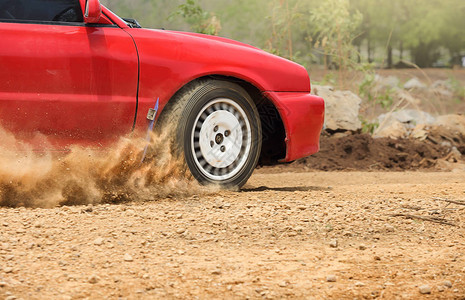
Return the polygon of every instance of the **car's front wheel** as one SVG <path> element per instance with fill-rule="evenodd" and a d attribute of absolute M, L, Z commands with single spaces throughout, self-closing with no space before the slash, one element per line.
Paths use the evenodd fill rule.
<path fill-rule="evenodd" d="M 227 188 L 240 187 L 246 183 L 256 166 L 258 161 L 261 149 L 261 127 L 259 115 L 253 101 L 247 92 L 237 84 L 216 80 L 206 80 L 194 84 L 179 94 L 167 116 L 175 126 L 175 145 L 193 176 L 202 184 L 217 184 Z"/>

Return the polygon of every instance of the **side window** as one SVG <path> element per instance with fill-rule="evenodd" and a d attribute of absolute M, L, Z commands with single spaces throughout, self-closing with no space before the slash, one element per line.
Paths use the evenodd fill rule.
<path fill-rule="evenodd" d="M 80 5 L 79 0 L 0 0 L 0 19 L 7 20 L 37 21 L 52 22 L 83 22 L 83 17 Z"/>

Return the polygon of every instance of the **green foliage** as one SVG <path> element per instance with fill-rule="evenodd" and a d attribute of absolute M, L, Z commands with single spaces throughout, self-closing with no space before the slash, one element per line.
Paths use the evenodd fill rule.
<path fill-rule="evenodd" d="M 366 98 L 369 103 L 377 104 L 381 106 L 384 110 L 392 107 L 394 100 L 393 95 L 396 89 L 391 88 L 387 88 L 373 92 L 376 84 L 375 78 L 376 74 L 373 72 L 366 72 L 364 78 L 359 86 L 359 95 Z"/>
<path fill-rule="evenodd" d="M 450 77 L 448 81 L 452 88 L 454 95 L 455 99 L 456 97 L 456 102 L 461 103 L 459 102 L 465 101 L 465 86 L 459 81 L 454 77 Z"/>
<path fill-rule="evenodd" d="M 220 22 L 216 16 L 212 13 L 203 10 L 201 6 L 194 0 L 186 0 L 186 3 L 179 5 L 176 11 L 175 11 L 169 16 L 169 20 L 177 16 L 184 18 L 191 27 L 192 30 L 198 33 L 213 35 L 218 35 L 221 28 Z"/>
<path fill-rule="evenodd" d="M 313 47 L 321 50 L 325 57 L 325 65 L 329 65 L 327 59 L 329 55 L 338 68 L 346 69 L 353 64 L 352 58 L 355 56 L 355 49 L 353 45 L 353 41 L 356 36 L 356 30 L 361 23 L 362 19 L 362 15 L 357 11 L 350 13 L 350 0 L 327 0 L 320 1 L 318 5 L 311 9 L 309 15 L 310 31 L 308 31 L 309 37 L 308 39 L 313 42 Z"/>
<path fill-rule="evenodd" d="M 364 117 L 360 116 L 359 118 L 360 118 L 362 125 L 362 133 L 364 133 L 373 134 L 378 127 L 379 127 L 379 123 L 377 122 L 370 122 L 366 119 Z"/>

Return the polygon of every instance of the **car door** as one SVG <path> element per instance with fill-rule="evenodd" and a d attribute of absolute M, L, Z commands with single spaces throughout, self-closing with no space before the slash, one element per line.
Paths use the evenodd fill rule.
<path fill-rule="evenodd" d="M 138 59 L 135 45 L 131 37 L 122 29 L 112 24 L 84 24 L 79 0 L 0 0 L 0 125 L 22 140 L 34 141 L 35 147 L 43 148 L 63 149 L 74 143 L 101 145 L 131 131 L 136 113 L 138 74 Z"/>

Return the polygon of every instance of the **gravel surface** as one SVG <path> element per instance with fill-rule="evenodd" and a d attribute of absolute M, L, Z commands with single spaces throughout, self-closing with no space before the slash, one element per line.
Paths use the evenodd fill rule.
<path fill-rule="evenodd" d="M 465 201 L 465 172 L 438 173 L 412 172 L 335 172 L 287 173 L 269 174 L 270 170 L 263 169 L 257 172 L 242 192 L 222 192 L 186 198 L 89 206 L 68 206 L 50 209 L 0 208 L 0 299 L 196 299 L 294 298 L 303 299 L 370 299 L 374 298 L 395 299 L 463 299 L 465 295 L 465 207 L 460 201 Z"/>

